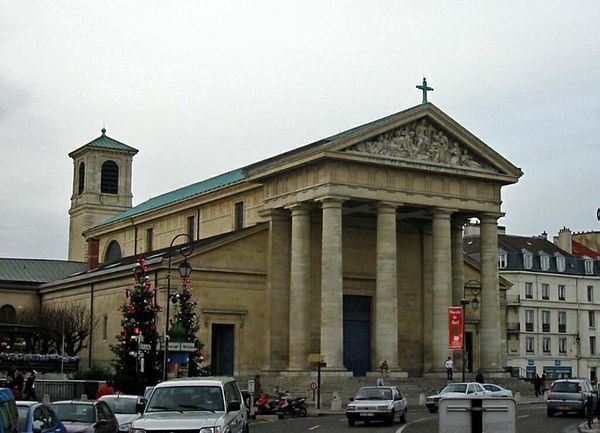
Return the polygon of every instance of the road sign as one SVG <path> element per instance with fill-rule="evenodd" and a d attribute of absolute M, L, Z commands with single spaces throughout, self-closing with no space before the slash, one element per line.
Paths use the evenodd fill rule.
<path fill-rule="evenodd" d="M 139 349 L 142 350 L 149 350 L 151 349 L 151 345 L 150 344 L 142 343 L 140 344 L 139 345 Z"/>
<path fill-rule="evenodd" d="M 316 381 L 311 381 L 309 386 L 312 391 L 315 391 L 317 389 L 318 385 Z"/>
<path fill-rule="evenodd" d="M 254 379 L 249 379 L 247 385 L 247 389 L 250 394 L 253 394 L 255 390 L 255 383 Z"/>

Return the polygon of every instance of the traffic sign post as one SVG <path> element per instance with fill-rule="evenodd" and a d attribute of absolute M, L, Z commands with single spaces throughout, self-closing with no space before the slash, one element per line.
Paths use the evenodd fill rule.
<path fill-rule="evenodd" d="M 316 391 L 318 387 L 318 385 L 316 381 L 311 381 L 309 388 L 311 389 L 312 393 L 312 400 L 315 401 L 316 393 Z"/>
<path fill-rule="evenodd" d="M 320 405 L 321 383 L 321 368 L 327 366 L 326 362 L 324 362 L 323 358 L 320 353 L 314 353 L 308 355 L 308 361 L 316 365 L 317 367 L 317 382 L 316 386 L 317 392 L 317 409 L 320 409 Z M 312 388 L 312 382 L 311 384 L 311 390 Z"/>

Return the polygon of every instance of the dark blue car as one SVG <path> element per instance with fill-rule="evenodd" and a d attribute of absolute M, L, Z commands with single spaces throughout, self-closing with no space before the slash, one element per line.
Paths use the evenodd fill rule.
<path fill-rule="evenodd" d="M 65 427 L 60 420 L 53 409 L 48 406 L 38 402 L 32 401 L 17 401 L 18 419 L 18 433 L 67 433 Z"/>

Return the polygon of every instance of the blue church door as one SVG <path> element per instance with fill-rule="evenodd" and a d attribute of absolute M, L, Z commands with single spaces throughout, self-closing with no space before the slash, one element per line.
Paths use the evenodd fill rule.
<path fill-rule="evenodd" d="M 211 370 L 213 375 L 226 376 L 233 376 L 234 370 L 234 325 L 228 324 L 212 324 Z"/>
<path fill-rule="evenodd" d="M 371 317 L 371 297 L 365 296 L 345 295 L 343 299 L 343 335 L 344 367 L 353 372 L 354 376 L 365 376 L 370 369 L 370 362 L 371 344 L 370 339 Z"/>

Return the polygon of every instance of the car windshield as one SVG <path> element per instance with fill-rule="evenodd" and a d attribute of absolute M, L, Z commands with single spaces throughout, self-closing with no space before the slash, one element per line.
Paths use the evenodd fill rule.
<path fill-rule="evenodd" d="M 23 433 L 26 429 L 27 420 L 29 411 L 29 406 L 17 406 L 18 412 L 18 431 Z"/>
<path fill-rule="evenodd" d="M 555 382 L 552 391 L 556 392 L 577 393 L 579 392 L 578 388 L 578 384 L 574 382 Z"/>
<path fill-rule="evenodd" d="M 371 388 L 361 388 L 355 397 L 355 400 L 391 400 L 391 390 L 388 388 L 378 388 L 375 387 Z"/>
<path fill-rule="evenodd" d="M 450 384 L 443 388 L 440 393 L 442 393 L 440 394 L 454 392 L 457 393 L 466 393 L 467 385 L 465 384 Z"/>
<path fill-rule="evenodd" d="M 108 404 L 115 414 L 136 414 L 136 407 L 137 399 L 133 398 L 128 398 L 114 397 L 104 397 L 101 399 Z"/>
<path fill-rule="evenodd" d="M 224 405 L 221 388 L 217 386 L 197 386 L 159 387 L 155 389 L 146 408 L 146 412 L 181 411 L 206 411 L 215 412 L 224 410 Z"/>
<path fill-rule="evenodd" d="M 91 424 L 95 423 L 95 409 L 93 405 L 89 404 L 63 403 L 55 403 L 50 405 L 55 411 L 61 421 L 66 422 L 78 422 Z"/>

